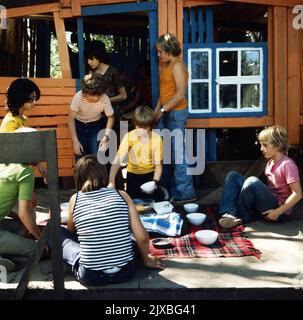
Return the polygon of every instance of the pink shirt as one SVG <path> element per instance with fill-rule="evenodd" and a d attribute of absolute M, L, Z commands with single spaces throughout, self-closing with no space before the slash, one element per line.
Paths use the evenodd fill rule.
<path fill-rule="evenodd" d="M 275 163 L 274 163 L 272 159 L 267 163 L 265 170 L 265 175 L 267 179 L 267 183 L 270 190 L 276 197 L 278 200 L 279 205 L 282 205 L 290 195 L 292 192 L 289 184 L 300 181 L 298 168 L 294 161 L 285 155 L 283 155 L 281 159 Z M 285 212 L 285 214 L 290 215 L 292 210 L 292 208 Z"/>
<path fill-rule="evenodd" d="M 106 117 L 112 116 L 114 113 L 111 103 L 107 95 L 103 94 L 97 102 L 92 103 L 87 101 L 83 95 L 82 96 L 82 91 L 78 91 L 74 97 L 71 104 L 71 108 L 76 114 L 76 119 L 82 122 L 93 122 L 99 120 L 104 113 Z"/>

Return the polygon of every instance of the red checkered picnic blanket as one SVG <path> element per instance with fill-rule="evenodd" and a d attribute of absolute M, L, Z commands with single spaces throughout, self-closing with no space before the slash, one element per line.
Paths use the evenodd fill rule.
<path fill-rule="evenodd" d="M 251 241 L 246 238 L 243 232 L 245 227 L 240 226 L 227 230 L 220 227 L 216 213 L 216 207 L 209 207 L 203 208 L 203 212 L 207 215 L 206 221 L 199 227 L 190 226 L 186 235 L 175 238 L 169 238 L 174 246 L 172 249 L 155 249 L 151 241 L 150 242 L 149 247 L 150 253 L 155 256 L 168 259 L 179 258 L 191 258 L 196 257 L 201 258 L 233 257 L 250 256 L 254 256 L 259 259 L 261 257 L 261 253 L 259 250 L 255 249 Z M 205 229 L 216 230 L 219 234 L 218 239 L 213 245 L 205 246 L 199 243 L 196 239 L 194 235 L 196 231 Z"/>

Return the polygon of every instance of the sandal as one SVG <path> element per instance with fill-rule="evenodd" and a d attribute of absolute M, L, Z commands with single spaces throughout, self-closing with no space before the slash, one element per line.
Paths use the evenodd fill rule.
<path fill-rule="evenodd" d="M 227 213 L 222 216 L 222 217 L 219 221 L 219 225 L 224 228 L 227 229 L 235 227 L 242 224 L 243 223 L 242 219 L 238 218 L 235 216 L 231 214 L 227 214 Z"/>

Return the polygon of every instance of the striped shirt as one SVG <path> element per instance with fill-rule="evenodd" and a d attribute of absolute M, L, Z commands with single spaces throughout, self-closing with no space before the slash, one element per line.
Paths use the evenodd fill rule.
<path fill-rule="evenodd" d="M 77 231 L 80 244 L 80 264 L 91 270 L 100 270 L 105 271 L 117 267 L 121 267 L 125 265 L 133 259 L 133 251 L 130 236 L 130 229 L 129 222 L 128 207 L 125 201 L 115 189 L 101 188 L 101 189 L 84 193 L 80 191 L 77 194 L 73 214 L 73 218 Z"/>
<path fill-rule="evenodd" d="M 74 97 L 71 104 L 71 110 L 76 112 L 76 119 L 82 122 L 93 122 L 99 120 L 103 113 L 107 117 L 114 115 L 114 111 L 108 96 L 104 93 L 97 102 L 88 102 L 86 98 L 82 95 L 82 91 L 78 91 Z"/>

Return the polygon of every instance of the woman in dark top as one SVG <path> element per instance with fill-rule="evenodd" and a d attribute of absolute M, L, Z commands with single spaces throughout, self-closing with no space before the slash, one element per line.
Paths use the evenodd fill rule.
<path fill-rule="evenodd" d="M 92 72 L 96 72 L 102 75 L 106 81 L 107 87 L 106 95 L 108 95 L 116 114 L 116 109 L 118 109 L 119 103 L 127 99 L 127 94 L 126 89 L 120 79 L 120 75 L 118 71 L 114 67 L 110 65 L 110 60 L 106 51 L 104 43 L 100 41 L 93 41 L 85 51 L 85 58 Z"/>

